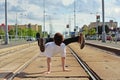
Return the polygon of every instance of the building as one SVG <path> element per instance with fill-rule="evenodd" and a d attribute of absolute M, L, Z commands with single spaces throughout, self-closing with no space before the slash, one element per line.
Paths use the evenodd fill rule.
<path fill-rule="evenodd" d="M 34 24 L 30 24 L 26 25 L 28 24 L 22 25 L 18 25 L 14 24 L 16 25 L 8 25 L 8 31 L 9 31 L 16 28 L 17 25 L 17 28 L 25 29 L 30 27 L 30 29 L 31 27 L 33 31 L 34 30 L 38 32 L 42 31 L 42 29 L 41 25 L 36 25 L 38 24 L 32 25 Z M 2 24 L 0 25 L 0 29 L 4 29 L 5 31 L 5 26 L 6 25 Z"/>
<path fill-rule="evenodd" d="M 110 22 L 105 22 L 105 26 L 106 24 L 109 28 L 110 29 L 117 28 L 118 24 L 118 22 L 113 22 L 113 20 L 108 21 Z M 91 22 L 89 26 L 89 28 L 94 28 L 98 26 L 100 26 L 104 23 L 100 22 Z"/>

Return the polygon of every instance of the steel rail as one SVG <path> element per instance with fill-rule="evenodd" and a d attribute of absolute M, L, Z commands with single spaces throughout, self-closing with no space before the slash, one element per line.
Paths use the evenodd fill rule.
<path fill-rule="evenodd" d="M 5 80 L 13 80 L 15 76 L 21 72 L 22 70 L 23 72 L 23 68 L 24 69 L 33 61 L 38 57 L 39 53 L 37 54 L 27 61 L 27 62 L 22 65 L 12 73 L 8 74 L 5 78 Z"/>
<path fill-rule="evenodd" d="M 76 59 L 83 68 L 87 73 L 90 77 L 90 80 L 102 80 L 90 67 L 80 58 L 72 48 L 68 46 L 68 48 L 69 48 L 71 53 Z"/>

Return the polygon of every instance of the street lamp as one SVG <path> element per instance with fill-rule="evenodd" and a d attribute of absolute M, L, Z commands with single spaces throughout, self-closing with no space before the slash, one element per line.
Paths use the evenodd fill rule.
<path fill-rule="evenodd" d="M 104 15 L 104 0 L 102 0 L 102 21 L 103 25 L 102 32 L 102 42 L 106 42 L 106 35 L 105 28 Z"/>
<path fill-rule="evenodd" d="M 50 26 L 49 35 L 51 36 L 53 32 L 53 29 L 51 20 L 51 16 L 49 14 L 48 18 L 49 16 L 49 28 Z"/>
<path fill-rule="evenodd" d="M 8 30 L 7 17 L 7 0 L 5 0 L 5 27 L 6 25 L 5 32 L 6 30 L 5 37 L 5 44 L 9 44 L 9 37 Z"/>
<path fill-rule="evenodd" d="M 15 37 L 17 41 L 18 35 L 18 30 L 17 19 L 17 12 L 16 15 L 16 21 L 15 30 L 16 32 Z"/>

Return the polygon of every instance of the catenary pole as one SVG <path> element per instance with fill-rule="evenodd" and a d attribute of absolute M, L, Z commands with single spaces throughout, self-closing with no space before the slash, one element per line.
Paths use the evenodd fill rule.
<path fill-rule="evenodd" d="M 8 30 L 7 17 L 7 0 L 5 0 L 5 44 L 9 44 L 9 37 Z"/>
<path fill-rule="evenodd" d="M 102 32 L 102 42 L 106 42 L 106 35 L 105 28 L 105 24 L 104 19 L 105 21 L 104 16 L 105 12 L 104 11 L 104 0 L 102 0 L 102 21 L 103 25 Z"/>

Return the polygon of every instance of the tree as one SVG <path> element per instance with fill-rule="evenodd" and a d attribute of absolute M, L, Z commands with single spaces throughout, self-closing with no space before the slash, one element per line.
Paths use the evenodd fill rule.
<path fill-rule="evenodd" d="M 102 26 L 98 26 L 98 34 L 102 34 L 103 24 Z M 108 25 L 105 25 L 105 32 L 108 33 L 109 33 L 110 30 Z"/>
<path fill-rule="evenodd" d="M 108 25 L 105 25 L 105 29 L 106 33 L 109 33 L 110 30 Z"/>
<path fill-rule="evenodd" d="M 12 29 L 9 31 L 9 35 L 15 35 L 15 30 Z"/>
<path fill-rule="evenodd" d="M 98 26 L 98 34 L 102 34 L 102 26 Z"/>
<path fill-rule="evenodd" d="M 82 28 L 83 33 L 85 36 L 89 34 L 88 33 L 89 30 L 87 25 L 84 25 Z"/>
<path fill-rule="evenodd" d="M 95 28 L 91 28 L 90 30 L 89 28 L 88 35 L 95 35 L 96 33 L 96 29 Z"/>
<path fill-rule="evenodd" d="M 33 30 L 30 28 L 28 28 L 27 32 L 27 36 L 31 37 L 35 37 L 37 32 L 38 31 Z"/>
<path fill-rule="evenodd" d="M 4 30 L 0 28 L 0 35 L 5 35 L 5 31 Z"/>

